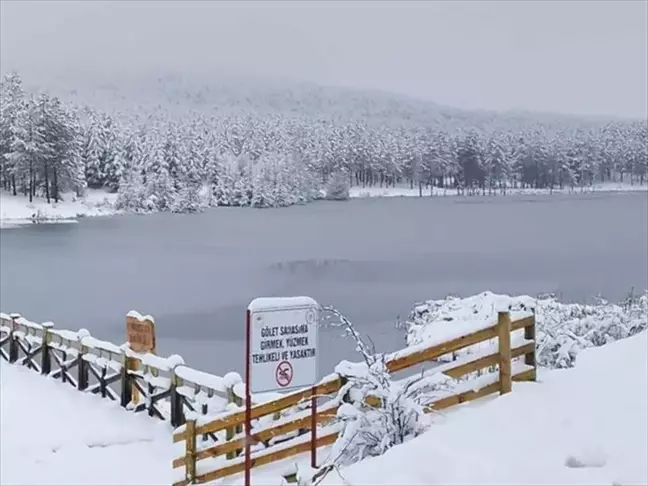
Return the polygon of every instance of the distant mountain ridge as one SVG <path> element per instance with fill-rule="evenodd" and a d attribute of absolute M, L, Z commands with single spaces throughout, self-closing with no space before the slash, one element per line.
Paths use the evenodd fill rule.
<path fill-rule="evenodd" d="M 291 117 L 307 116 L 313 118 L 345 120 L 362 119 L 370 124 L 410 127 L 415 126 L 429 126 L 446 129 L 473 127 L 506 130 L 512 126 L 521 127 L 578 125 L 595 126 L 619 120 L 613 117 L 597 117 L 534 112 L 522 110 L 500 112 L 485 110 L 463 110 L 408 96 L 378 90 L 318 85 L 312 82 L 229 76 L 202 78 L 168 73 L 156 76 L 122 76 L 117 80 L 108 82 L 97 79 L 75 79 L 71 76 L 40 85 L 25 77 L 25 85 L 29 90 L 46 91 L 76 105 L 86 105 L 112 114 L 148 111 L 162 111 L 179 116 L 198 113 L 209 116 L 247 113 L 266 116 L 279 115 Z"/>

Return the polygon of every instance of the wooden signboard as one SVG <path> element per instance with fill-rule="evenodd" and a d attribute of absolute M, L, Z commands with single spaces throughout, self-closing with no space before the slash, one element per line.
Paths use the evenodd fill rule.
<path fill-rule="evenodd" d="M 141 316 L 132 312 L 127 315 L 127 320 L 126 324 L 127 330 L 127 340 L 132 350 L 139 353 L 145 353 L 149 352 L 155 354 L 156 347 L 155 330 L 155 324 L 150 316 Z"/>
<path fill-rule="evenodd" d="M 133 310 L 127 314 L 126 324 L 127 336 L 127 341 L 131 350 L 140 353 L 149 353 L 156 354 L 156 348 L 155 323 L 151 316 L 143 316 Z M 139 391 L 133 384 L 131 395 L 132 403 L 139 404 L 140 395 Z M 127 368 L 131 370 L 137 370 L 139 367 L 139 361 L 131 358 L 127 359 Z"/>

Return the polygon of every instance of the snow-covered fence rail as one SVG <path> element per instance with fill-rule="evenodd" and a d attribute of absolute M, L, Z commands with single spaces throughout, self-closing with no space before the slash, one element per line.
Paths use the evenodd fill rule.
<path fill-rule="evenodd" d="M 52 323 L 34 323 L 16 314 L 0 314 L 0 357 L 11 363 L 23 365 L 39 373 L 67 384 L 81 391 L 91 393 L 118 402 L 126 409 L 136 413 L 143 412 L 163 420 L 169 420 L 174 427 L 184 424 L 186 413 L 204 414 L 220 412 L 226 409 L 229 403 L 240 404 L 243 396 L 241 376 L 233 372 L 221 377 L 202 372 L 184 365 L 182 358 L 175 356 L 164 358 L 150 353 L 142 354 L 134 352 L 127 343 L 120 346 L 93 338 L 87 330 L 72 331 L 55 329 Z M 133 396 L 133 388 L 139 392 L 141 400 Z M 130 316 L 139 314 L 131 312 Z"/>
<path fill-rule="evenodd" d="M 499 312 L 497 323 L 478 321 L 464 327 L 460 326 L 444 338 L 409 347 L 385 357 L 386 369 L 392 373 L 410 369 L 420 364 L 432 362 L 435 366 L 421 376 L 441 376 L 455 384 L 434 396 L 426 405 L 425 412 L 431 412 L 467 402 L 495 393 L 504 394 L 510 392 L 514 381 L 535 381 L 536 375 L 535 314 L 521 315 L 512 322 L 510 312 Z M 177 444 L 179 456 L 173 462 L 175 486 L 206 483 L 245 471 L 245 461 L 242 453 L 246 439 L 243 431 L 245 420 L 244 406 L 240 403 L 229 405 L 228 410 L 215 417 L 187 417 L 187 423 L 175 430 L 173 441 Z M 251 467 L 257 467 L 283 460 L 310 450 L 311 413 L 310 408 L 313 389 L 309 388 L 284 395 L 279 398 L 254 405 L 251 409 L 252 425 L 252 444 Z M 322 380 L 314 390 L 319 402 L 315 419 L 317 426 L 317 448 L 333 444 L 338 438 L 342 423 L 337 418 L 338 409 L 345 403 L 358 403 L 353 385 L 353 374 L 361 374 L 366 363 L 341 363 L 333 374 Z M 481 343 L 488 345 L 453 361 L 440 363 L 438 359 Z M 361 407 L 382 407 L 380 397 L 370 395 L 362 399 Z M 475 371 L 497 369 L 475 377 Z M 467 375 L 469 379 L 458 381 Z"/>

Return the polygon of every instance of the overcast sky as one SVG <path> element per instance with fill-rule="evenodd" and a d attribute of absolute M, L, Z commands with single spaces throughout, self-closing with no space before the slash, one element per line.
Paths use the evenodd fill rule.
<path fill-rule="evenodd" d="M 460 108 L 517 109 L 643 117 L 647 115 L 648 1 L 510 1 L 436 2 L 338 1 L 240 2 L 208 1 L 54 1 L 0 0 L 0 52 L 3 73 L 13 68 L 44 81 L 49 75 L 95 73 L 116 83 L 121 73 L 168 71 L 205 75 L 224 73 L 304 79 L 321 83 L 376 88 L 413 95 Z"/>

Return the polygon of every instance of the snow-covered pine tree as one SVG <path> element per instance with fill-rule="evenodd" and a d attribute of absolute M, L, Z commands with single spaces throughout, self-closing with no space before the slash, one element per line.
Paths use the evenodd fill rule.
<path fill-rule="evenodd" d="M 203 183 L 201 175 L 201 162 L 197 144 L 190 140 L 189 144 L 183 144 L 179 158 L 183 162 L 176 169 L 176 179 L 175 183 L 176 193 L 172 208 L 173 211 L 181 213 L 198 212 L 204 209 L 205 205 L 201 193 Z M 170 158 L 169 163 L 174 160 Z"/>
<path fill-rule="evenodd" d="M 42 97 L 39 103 L 43 110 L 46 137 L 53 150 L 45 160 L 47 165 L 45 178 L 46 184 L 50 182 L 51 189 L 47 192 L 58 202 L 61 198 L 62 191 L 75 191 L 78 195 L 82 192 L 86 184 L 81 153 L 81 130 L 76 116 L 63 105 L 58 98 L 52 98 Z"/>
<path fill-rule="evenodd" d="M 7 175 L 10 179 L 14 195 L 20 192 L 29 197 L 30 203 L 36 195 L 38 188 L 42 181 L 38 177 L 53 151 L 53 146 L 48 142 L 46 134 L 46 126 L 41 112 L 35 100 L 31 97 L 21 101 L 19 106 L 15 106 L 15 111 L 12 116 L 11 135 L 11 144 L 8 151 L 4 156 L 8 164 L 8 170 Z"/>
<path fill-rule="evenodd" d="M 176 194 L 173 180 L 172 180 L 162 146 L 163 141 L 158 137 L 148 140 L 147 149 L 147 153 L 144 159 L 144 164 L 142 170 L 145 179 L 146 195 L 146 199 L 159 211 L 168 211 L 172 209 Z"/>
<path fill-rule="evenodd" d="M 119 125 L 110 117 L 104 116 L 103 123 L 101 129 L 101 137 L 103 140 L 103 150 L 100 156 L 100 168 L 103 179 L 103 186 L 113 192 L 117 191 L 124 169 L 124 160 L 122 154 L 123 149 L 120 144 Z"/>
<path fill-rule="evenodd" d="M 154 211 L 158 208 L 152 203 L 148 198 L 140 170 L 136 168 L 128 168 L 120 180 L 119 188 L 117 194 L 117 198 L 115 202 L 115 208 L 119 211 L 139 213 L 144 213 Z"/>
<path fill-rule="evenodd" d="M 0 82 L 0 185 L 6 190 L 12 190 L 15 196 L 17 192 L 16 181 L 16 169 L 12 160 L 7 156 L 15 151 L 16 135 L 18 128 L 19 118 L 24 118 L 26 109 L 25 96 L 21 78 L 17 73 L 13 72 L 6 75 Z"/>
<path fill-rule="evenodd" d="M 91 110 L 87 110 L 87 115 L 88 119 L 83 131 L 82 151 L 81 156 L 84 163 L 86 181 L 89 187 L 94 188 L 99 188 L 103 187 L 104 181 L 104 174 L 102 173 L 100 159 L 104 149 L 99 116 L 97 113 Z"/>

